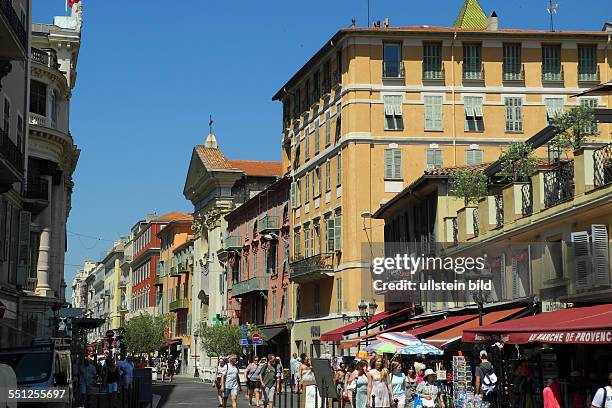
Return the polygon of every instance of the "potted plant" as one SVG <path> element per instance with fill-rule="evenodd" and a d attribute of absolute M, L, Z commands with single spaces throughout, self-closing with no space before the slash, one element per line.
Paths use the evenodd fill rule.
<path fill-rule="evenodd" d="M 552 119 L 552 123 L 557 133 L 556 137 L 550 143 L 555 147 L 566 151 L 571 149 L 575 151 L 581 148 L 585 137 L 596 135 L 598 133 L 594 115 L 594 109 L 587 106 L 579 106 L 573 108 L 558 116 Z"/>
<path fill-rule="evenodd" d="M 522 141 L 511 143 L 507 149 L 500 156 L 501 169 L 498 174 L 501 180 L 509 183 L 502 189 L 501 202 L 498 198 L 501 207 L 495 211 L 499 212 L 496 222 L 497 225 L 509 223 L 522 216 L 523 212 L 523 187 L 528 184 L 531 176 L 536 170 L 537 159 L 533 155 L 533 148 L 529 143 Z"/>
<path fill-rule="evenodd" d="M 459 228 L 459 241 L 463 240 L 470 236 L 477 236 L 479 229 L 477 211 L 477 205 L 480 199 L 486 195 L 487 190 L 488 178 L 483 172 L 471 169 L 469 169 L 455 171 L 452 176 L 450 182 L 450 193 L 455 196 L 463 198 L 465 206 L 457 212 L 457 221 Z"/>

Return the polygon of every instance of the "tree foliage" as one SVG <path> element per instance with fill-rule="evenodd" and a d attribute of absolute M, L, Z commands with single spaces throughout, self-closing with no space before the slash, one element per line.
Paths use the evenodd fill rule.
<path fill-rule="evenodd" d="M 536 168 L 537 160 L 533 155 L 533 148 L 529 143 L 521 141 L 522 142 L 514 142 L 500 155 L 501 169 L 498 173 L 502 180 L 509 182 L 527 181 L 534 172 Z"/>
<path fill-rule="evenodd" d="M 580 148 L 584 139 L 597 133 L 593 108 L 585 106 L 577 106 L 556 117 L 552 121 L 552 126 L 556 127 L 557 135 L 550 144 L 560 149 L 567 150 L 571 149 L 576 150 Z"/>
<path fill-rule="evenodd" d="M 236 325 L 209 325 L 203 319 L 195 333 L 199 336 L 201 343 L 199 343 L 209 357 L 217 357 L 226 356 L 232 354 L 239 354 L 242 349 L 240 342 L 242 335 L 242 330 L 240 326 Z M 265 340 L 260 329 L 253 325 L 249 325 L 249 333 L 259 333 L 262 340 Z"/>
<path fill-rule="evenodd" d="M 159 350 L 162 346 L 165 340 L 165 331 L 168 320 L 166 316 L 155 316 L 148 313 L 142 313 L 137 316 L 132 318 L 125 323 L 125 342 L 128 349 L 135 353 L 151 353 Z"/>
<path fill-rule="evenodd" d="M 464 198 L 465 205 L 476 204 L 480 198 L 486 196 L 487 192 L 487 186 L 488 180 L 486 175 L 482 171 L 472 170 L 457 170 L 452 176 L 450 185 L 451 193 L 456 196 Z"/>

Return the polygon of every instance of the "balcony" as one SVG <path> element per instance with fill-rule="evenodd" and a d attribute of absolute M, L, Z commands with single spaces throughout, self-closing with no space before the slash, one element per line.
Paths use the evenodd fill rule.
<path fill-rule="evenodd" d="M 258 224 L 258 232 L 262 234 L 278 231 L 280 227 L 279 217 L 277 216 L 265 215 L 259 219 Z"/>
<path fill-rule="evenodd" d="M 127 312 L 129 311 L 128 307 L 127 302 L 122 302 L 119 307 L 119 311 L 122 312 Z"/>
<path fill-rule="evenodd" d="M 504 64 L 503 69 L 503 82 L 523 82 L 525 78 L 524 64 Z"/>
<path fill-rule="evenodd" d="M 542 65 L 542 80 L 543 84 L 564 84 L 564 71 L 562 65 L 557 69 L 548 69 Z"/>
<path fill-rule="evenodd" d="M 544 206 L 548 208 L 574 198 L 574 173 L 573 162 L 566 162 L 549 171 L 544 174 Z"/>
<path fill-rule="evenodd" d="M 612 183 L 612 144 L 609 144 L 598 149 L 593 152 L 594 178 L 594 187 L 600 187 Z"/>
<path fill-rule="evenodd" d="M 26 209 L 36 214 L 38 213 L 48 206 L 49 198 L 49 180 L 39 177 L 34 179 L 29 179 L 26 186 L 26 190 L 24 196 Z"/>
<path fill-rule="evenodd" d="M 404 65 L 403 61 L 383 61 L 383 79 L 401 79 L 405 78 L 405 74 Z"/>
<path fill-rule="evenodd" d="M 31 57 L 32 61 L 48 67 L 54 69 L 59 70 L 60 65 L 59 65 L 55 51 L 49 50 L 50 51 L 45 50 L 41 50 L 36 48 L 31 48 Z"/>
<path fill-rule="evenodd" d="M 268 290 L 268 281 L 267 277 L 255 277 L 250 279 L 246 280 L 233 284 L 231 289 L 232 293 L 232 297 L 241 297 L 250 293 L 255 292 L 263 292 Z"/>
<path fill-rule="evenodd" d="M 170 269 L 169 276 L 174 277 L 178 277 L 179 275 L 178 268 L 175 264 L 175 266 L 171 266 Z"/>
<path fill-rule="evenodd" d="M 445 77 L 445 73 L 443 64 L 441 64 L 437 67 L 431 65 L 424 62 L 422 64 L 422 73 L 423 73 L 422 77 L 423 81 L 444 81 Z"/>
<path fill-rule="evenodd" d="M 185 309 L 188 309 L 189 305 L 189 303 L 188 299 L 183 298 L 174 301 L 170 303 L 169 308 L 170 311 L 177 311 Z"/>
<path fill-rule="evenodd" d="M 242 237 L 239 235 L 230 235 L 225 237 L 223 241 L 223 249 L 227 251 L 231 250 L 240 251 L 242 248 Z"/>
<path fill-rule="evenodd" d="M 154 278 L 154 285 L 157 286 L 163 286 L 163 280 L 162 280 L 160 275 L 155 275 Z"/>
<path fill-rule="evenodd" d="M 532 215 L 533 211 L 533 201 L 532 188 L 531 184 L 526 184 L 521 187 L 521 202 L 522 206 L 521 210 L 523 216 L 527 216 Z"/>
<path fill-rule="evenodd" d="M 292 282 L 303 283 L 318 280 L 326 276 L 332 276 L 334 272 L 334 267 L 333 265 L 334 253 L 323 253 L 306 258 L 297 260 L 290 264 L 291 271 L 290 274 L 290 279 Z"/>
<path fill-rule="evenodd" d="M 189 267 L 187 260 L 185 260 L 183 261 L 178 263 L 177 267 L 178 269 L 178 273 L 187 274 L 190 272 Z"/>
<path fill-rule="evenodd" d="M 27 57 L 28 37 L 27 31 L 14 8 L 11 0 L 0 0 L 0 14 L 2 22 L 0 25 L 0 35 L 3 39 L 0 45 L 0 49 L 1 55 L 11 58 L 18 59 L 24 59 Z M 11 41 L 6 41 L 7 37 L 13 40 Z"/>
<path fill-rule="evenodd" d="M 3 191 L 2 186 L 9 186 L 13 183 L 21 180 L 23 176 L 24 166 L 24 158 L 23 154 L 19 148 L 8 136 L 7 132 L 0 130 L 0 191 Z"/>
<path fill-rule="evenodd" d="M 480 64 L 480 67 L 476 66 L 477 67 L 467 66 L 465 63 L 463 66 L 463 81 L 484 81 L 485 75 L 484 64 Z"/>
<path fill-rule="evenodd" d="M 584 69 L 581 73 L 579 69 L 578 78 L 578 82 L 583 83 L 595 84 L 599 84 L 600 82 L 600 70 L 598 65 L 594 70 L 589 71 L 585 70 Z"/>

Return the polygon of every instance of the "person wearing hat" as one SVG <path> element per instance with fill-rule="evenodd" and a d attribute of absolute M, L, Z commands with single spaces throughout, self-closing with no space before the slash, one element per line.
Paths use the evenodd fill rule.
<path fill-rule="evenodd" d="M 591 404 L 591 408 L 612 408 L 612 371 L 608 377 L 610 385 L 600 388 L 596 393 L 593 399 Z"/>
<path fill-rule="evenodd" d="M 436 373 L 431 369 L 426 369 L 424 373 L 424 381 L 417 385 L 416 393 L 422 400 L 424 408 L 445 408 L 445 403 L 441 396 L 440 390 L 435 383 L 436 377 Z"/>
<path fill-rule="evenodd" d="M 476 394 L 482 395 L 482 400 L 489 403 L 489 407 L 493 408 L 497 407 L 497 377 L 494 372 L 493 365 L 488 360 L 488 355 L 486 350 L 480 350 L 480 356 L 481 364 L 475 368 L 475 386 Z"/>

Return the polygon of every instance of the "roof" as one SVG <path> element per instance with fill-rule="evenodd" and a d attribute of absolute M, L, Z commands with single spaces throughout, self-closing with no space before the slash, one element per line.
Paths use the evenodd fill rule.
<path fill-rule="evenodd" d="M 483 10 L 477 0 L 466 0 L 455 21 L 454 27 L 459 28 L 484 29 L 487 25 L 487 18 Z"/>
<path fill-rule="evenodd" d="M 387 27 L 364 27 L 344 28 L 337 31 L 273 96 L 271 100 L 280 100 L 287 94 L 289 89 L 301 81 L 302 77 L 324 57 L 332 50 L 346 37 L 354 35 L 375 36 L 388 36 L 407 34 L 429 35 L 440 36 L 440 34 L 447 34 L 451 36 L 456 33 L 490 37 L 532 37 L 543 40 L 550 38 L 569 37 L 584 37 L 606 39 L 609 33 L 604 31 L 568 30 L 559 30 L 553 31 L 547 30 L 501 29 L 488 31 L 483 29 L 421 25 L 421 26 Z"/>
<path fill-rule="evenodd" d="M 263 161 L 249 160 L 230 160 L 229 162 L 232 167 L 236 169 L 242 170 L 247 176 L 267 176 L 271 177 L 276 176 L 280 176 L 283 174 L 282 169 L 282 163 L 280 162 Z"/>
<path fill-rule="evenodd" d="M 602 95 L 607 96 L 612 95 L 612 82 L 603 83 L 599 85 L 572 96 L 576 97 L 583 96 L 600 96 Z"/>
<path fill-rule="evenodd" d="M 230 170 L 234 168 L 230 162 L 223 154 L 220 149 L 216 148 L 205 147 L 204 145 L 196 145 L 195 149 L 198 155 L 206 167 L 211 170 L 221 170 L 226 169 Z"/>
<path fill-rule="evenodd" d="M 463 341 L 468 342 L 491 340 L 496 336 L 506 343 L 513 344 L 523 344 L 532 342 L 574 344 L 591 344 L 596 343 L 609 344 L 612 340 L 612 303 L 592 306 L 562 309 L 526 317 L 464 330 Z"/>
<path fill-rule="evenodd" d="M 192 221 L 194 217 L 190 214 L 182 212 L 176 211 L 172 211 L 161 216 L 157 217 L 152 220 L 154 222 L 162 222 L 183 221 Z"/>
<path fill-rule="evenodd" d="M 492 163 L 488 162 L 487 163 L 483 163 L 472 165 L 454 166 L 442 167 L 424 171 L 424 175 L 439 175 L 450 176 L 457 172 L 462 171 L 481 171 L 488 167 Z"/>

